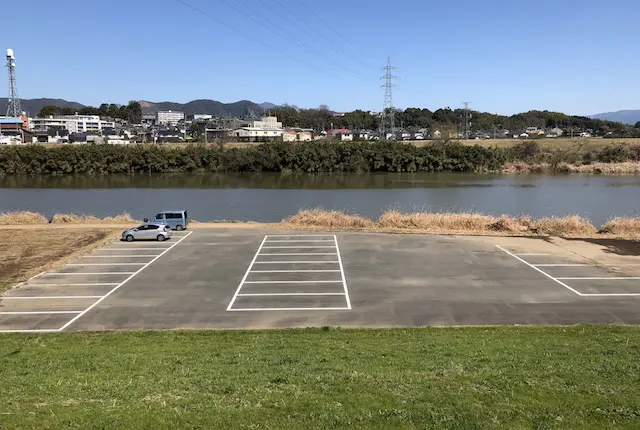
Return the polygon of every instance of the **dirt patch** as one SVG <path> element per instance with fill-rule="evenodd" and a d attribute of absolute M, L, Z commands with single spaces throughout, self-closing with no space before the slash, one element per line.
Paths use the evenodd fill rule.
<path fill-rule="evenodd" d="M 3 235 L 4 239 L 0 246 L 0 292 L 14 284 L 25 280 L 43 271 L 61 266 L 67 261 L 85 253 L 94 248 L 112 241 L 118 236 L 119 230 L 107 229 L 53 229 L 46 227 L 38 228 L 13 228 L 9 234 Z"/>

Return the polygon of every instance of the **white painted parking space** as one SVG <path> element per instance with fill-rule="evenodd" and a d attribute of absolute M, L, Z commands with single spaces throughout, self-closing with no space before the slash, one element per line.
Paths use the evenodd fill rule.
<path fill-rule="evenodd" d="M 331 234 L 311 235 L 291 234 L 293 235 L 269 235 L 265 236 L 227 307 L 227 311 L 287 311 L 350 310 L 351 304 L 338 243 L 337 236 Z"/>
<path fill-rule="evenodd" d="M 611 269 L 589 262 L 582 263 L 570 262 L 538 263 L 531 260 L 537 257 L 544 257 L 559 260 L 563 257 L 554 257 L 549 254 L 537 253 L 521 253 L 513 252 L 501 246 L 496 247 L 502 251 L 550 279 L 559 285 L 581 297 L 640 297 L 640 277 L 628 276 L 617 273 L 611 273 Z M 571 275 L 559 275 L 551 271 L 566 273 L 570 271 Z M 602 273 L 602 275 L 594 275 L 590 273 Z"/>
<path fill-rule="evenodd" d="M 57 332 L 65 330 L 80 318 L 192 234 L 192 232 L 173 232 L 171 240 L 164 242 L 135 242 L 134 244 L 118 241 L 103 248 L 99 248 L 56 271 L 42 273 L 6 292 L 0 298 L 0 332 Z M 67 315 L 66 319 L 59 320 L 63 315 Z M 16 320 L 21 317 L 25 320 Z"/>

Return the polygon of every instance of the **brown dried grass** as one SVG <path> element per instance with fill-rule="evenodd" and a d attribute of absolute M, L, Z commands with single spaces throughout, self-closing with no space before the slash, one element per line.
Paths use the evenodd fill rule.
<path fill-rule="evenodd" d="M 116 216 L 100 218 L 94 216 L 88 215 L 62 214 L 55 214 L 52 218 L 51 223 L 54 224 L 124 224 L 139 223 L 140 221 L 133 218 L 127 212 Z"/>
<path fill-rule="evenodd" d="M 404 214 L 394 210 L 385 212 L 378 220 L 378 227 L 385 228 L 415 229 L 428 230 L 480 231 L 487 231 L 489 225 L 497 221 L 496 217 L 474 213 L 436 213 L 424 212 Z"/>
<path fill-rule="evenodd" d="M 371 228 L 376 226 L 375 222 L 368 218 L 358 215 L 347 214 L 339 211 L 327 211 L 320 209 L 313 209 L 309 210 L 301 210 L 296 214 L 284 220 L 283 223 L 299 226 L 337 228 Z"/>
<path fill-rule="evenodd" d="M 615 217 L 608 221 L 600 228 L 599 233 L 606 234 L 623 235 L 627 235 L 640 236 L 640 217 Z"/>
<path fill-rule="evenodd" d="M 584 218 L 577 215 L 568 215 L 570 216 L 558 217 L 550 217 L 534 220 L 530 228 L 537 234 L 555 236 L 591 236 L 597 233 L 596 227 L 589 221 Z"/>
<path fill-rule="evenodd" d="M 9 212 L 0 214 L 0 225 L 26 225 L 47 224 L 48 222 L 47 218 L 42 215 L 38 213 L 26 211 L 18 211 L 16 212 Z"/>

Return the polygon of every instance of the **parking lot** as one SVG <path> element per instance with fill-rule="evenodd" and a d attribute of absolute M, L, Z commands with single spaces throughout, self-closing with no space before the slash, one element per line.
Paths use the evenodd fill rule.
<path fill-rule="evenodd" d="M 617 323 L 640 324 L 640 247 L 637 243 L 548 240 L 525 238 L 401 235 L 373 233 L 294 232 L 239 228 L 235 229 L 198 229 L 187 232 L 175 232 L 170 242 L 119 242 L 97 249 L 58 270 L 42 274 L 6 292 L 0 299 L 0 331 L 50 332 L 80 330 L 151 329 L 237 329 L 324 326 L 360 327 L 449 325 Z"/>

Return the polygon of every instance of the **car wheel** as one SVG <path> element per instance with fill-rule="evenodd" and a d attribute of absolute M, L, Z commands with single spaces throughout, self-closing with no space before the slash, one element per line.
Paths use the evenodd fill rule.
<path fill-rule="evenodd" d="M 127 242 L 132 242 L 134 239 L 133 235 L 127 235 L 126 238 L 125 238 Z"/>
<path fill-rule="evenodd" d="M 177 231 L 182 231 L 184 229 L 182 225 L 177 225 L 176 228 Z"/>
<path fill-rule="evenodd" d="M 157 240 L 161 242 L 165 240 L 165 236 L 164 236 L 160 234 L 160 235 L 157 236 Z"/>

